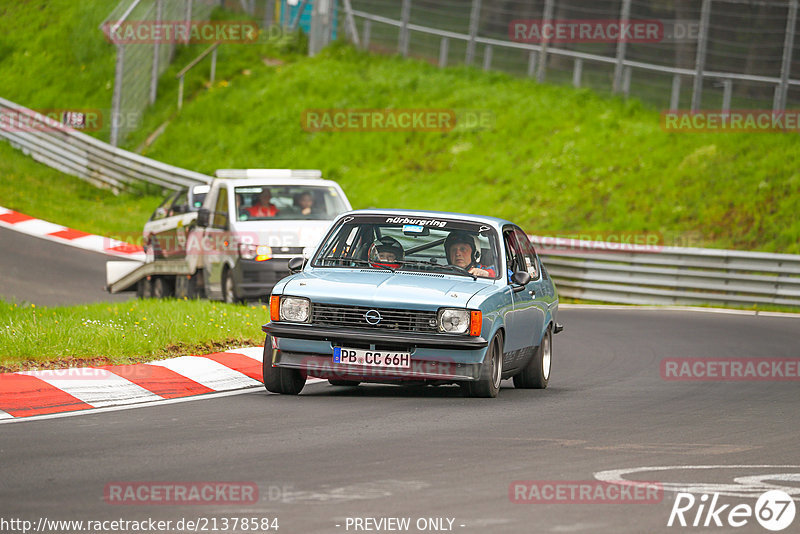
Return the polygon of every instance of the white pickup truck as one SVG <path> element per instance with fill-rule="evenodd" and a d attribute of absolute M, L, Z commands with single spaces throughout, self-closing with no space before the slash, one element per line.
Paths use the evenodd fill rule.
<path fill-rule="evenodd" d="M 183 229 L 185 236 L 172 244 L 185 249 L 171 254 L 149 256 L 146 262 L 107 261 L 106 288 L 113 293 L 135 290 L 140 297 L 206 298 L 231 302 L 266 299 L 277 282 L 290 274 L 288 263 L 291 258 L 312 252 L 333 219 L 340 214 L 352 208 L 341 187 L 336 182 L 322 179 L 319 170 L 250 169 L 217 171 L 195 220 Z"/>

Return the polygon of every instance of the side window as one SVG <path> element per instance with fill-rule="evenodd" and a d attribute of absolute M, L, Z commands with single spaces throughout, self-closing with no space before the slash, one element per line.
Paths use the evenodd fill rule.
<path fill-rule="evenodd" d="M 212 225 L 217 228 L 225 228 L 228 221 L 228 208 L 227 189 L 224 187 L 220 187 L 217 201 L 214 209 Z"/>
<path fill-rule="evenodd" d="M 184 213 L 188 210 L 188 190 L 183 190 L 175 199 L 173 203 L 170 208 L 168 216 L 171 216 L 179 214 Z"/>
<path fill-rule="evenodd" d="M 171 193 L 156 209 L 151 216 L 150 221 L 158 220 L 162 219 L 168 216 L 171 205 L 174 201 L 178 193 Z"/>
<path fill-rule="evenodd" d="M 521 253 L 520 263 L 522 269 L 528 272 L 535 281 L 539 276 L 538 267 L 538 263 L 535 251 L 527 235 L 518 228 L 514 228 L 514 235 L 518 244 L 518 248 Z"/>
<path fill-rule="evenodd" d="M 504 239 L 504 244 L 507 260 L 508 269 L 513 272 L 523 269 L 519 247 L 512 230 L 508 230 L 503 233 Z"/>

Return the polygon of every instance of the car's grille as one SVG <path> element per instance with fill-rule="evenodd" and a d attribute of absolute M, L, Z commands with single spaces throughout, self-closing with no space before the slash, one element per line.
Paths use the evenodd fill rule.
<path fill-rule="evenodd" d="M 437 311 L 429 311 L 406 310 L 323 304 L 314 303 L 312 307 L 312 323 L 316 325 L 343 327 L 367 328 L 408 332 L 433 333 L 437 332 Z M 380 321 L 374 325 L 367 322 L 366 313 L 372 310 L 377 311 L 381 317 Z"/>

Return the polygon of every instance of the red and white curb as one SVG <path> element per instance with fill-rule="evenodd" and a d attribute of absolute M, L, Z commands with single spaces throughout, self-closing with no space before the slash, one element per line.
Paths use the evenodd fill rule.
<path fill-rule="evenodd" d="M 262 367 L 263 347 L 250 347 L 199 356 L 186 356 L 138 364 L 50 370 L 24 371 L 14 373 L 0 374 L 0 421 L 54 414 L 128 405 L 157 403 L 175 399 L 222 392 L 228 392 L 262 386 Z M 309 379 L 308 383 L 322 382 L 322 379 Z"/>
<path fill-rule="evenodd" d="M 0 206 L 0 227 L 6 228 L 33 236 L 87 250 L 120 257 L 143 261 L 145 260 L 145 254 L 140 246 L 109 238 L 80 231 L 29 216 Z"/>

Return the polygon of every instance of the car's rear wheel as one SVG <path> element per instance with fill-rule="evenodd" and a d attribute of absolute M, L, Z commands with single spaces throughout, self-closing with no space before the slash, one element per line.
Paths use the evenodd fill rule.
<path fill-rule="evenodd" d="M 357 386 L 361 383 L 360 381 L 350 380 L 332 379 L 328 379 L 329 383 L 334 386 L 341 386 L 345 387 L 350 386 L 352 387 Z"/>
<path fill-rule="evenodd" d="M 481 376 L 479 380 L 471 382 L 464 383 L 468 395 L 472 397 L 495 398 L 498 394 L 502 377 L 502 354 L 503 340 L 502 335 L 499 333 L 495 335 L 490 344 L 481 369 Z"/>
<path fill-rule="evenodd" d="M 267 390 L 273 393 L 292 395 L 298 395 L 304 386 L 306 381 L 306 377 L 300 370 L 277 367 L 272 366 L 274 353 L 270 336 L 266 336 L 264 348 L 262 372 L 264 385 Z"/>
<path fill-rule="evenodd" d="M 542 340 L 533 357 L 524 369 L 518 374 L 513 377 L 514 384 L 516 388 L 525 389 L 543 389 L 547 387 L 550 375 L 552 359 L 552 331 L 549 327 L 543 336 Z"/>
<path fill-rule="evenodd" d="M 231 304 L 235 304 L 242 301 L 237 297 L 233 277 L 229 269 L 225 269 L 223 276 L 222 287 L 223 285 L 223 298 L 224 302 Z"/>

